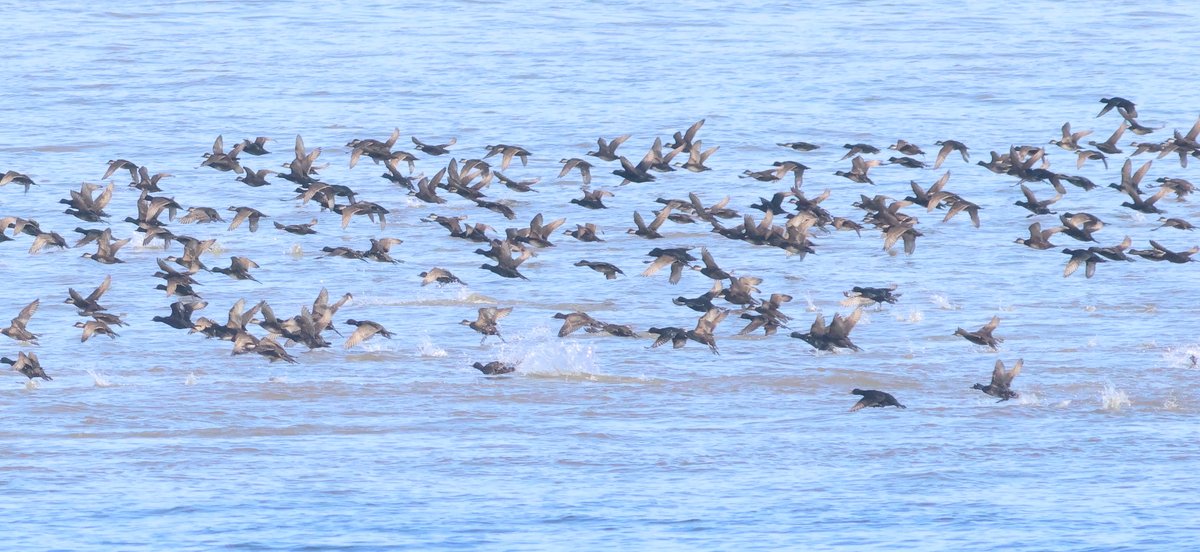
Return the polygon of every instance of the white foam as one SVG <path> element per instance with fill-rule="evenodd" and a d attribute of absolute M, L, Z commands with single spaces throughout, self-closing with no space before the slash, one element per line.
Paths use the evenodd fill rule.
<path fill-rule="evenodd" d="M 103 388 L 110 387 L 114 386 L 116 384 L 111 383 L 104 375 L 91 369 L 87 369 L 86 371 L 93 379 L 94 386 Z"/>
<path fill-rule="evenodd" d="M 915 324 L 924 321 L 924 315 L 922 311 L 915 309 L 909 309 L 906 313 L 894 312 L 893 316 L 897 321 Z"/>
<path fill-rule="evenodd" d="M 930 296 L 930 301 L 938 308 L 944 310 L 957 310 L 961 309 L 961 306 L 951 302 L 949 298 L 941 294 L 934 294 Z"/>
<path fill-rule="evenodd" d="M 193 372 L 189 372 L 188 376 L 185 378 L 184 385 L 189 386 L 195 385 L 197 382 L 197 377 Z"/>
<path fill-rule="evenodd" d="M 418 352 L 421 357 L 426 358 L 440 358 L 448 356 L 448 354 L 446 350 L 439 347 L 434 344 L 428 334 L 422 334 L 420 343 L 418 345 Z"/>
<path fill-rule="evenodd" d="M 1117 389 L 1113 383 L 1109 380 L 1101 390 L 1100 398 L 1103 410 L 1118 411 L 1125 407 L 1131 406 L 1131 402 L 1125 392 Z"/>

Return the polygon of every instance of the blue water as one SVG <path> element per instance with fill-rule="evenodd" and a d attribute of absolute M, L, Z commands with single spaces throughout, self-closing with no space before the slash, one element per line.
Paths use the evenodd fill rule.
<path fill-rule="evenodd" d="M 1186 543 L 1199 516 L 1196 375 L 1196 264 L 1101 263 L 1094 278 L 1061 277 L 1067 255 L 1015 245 L 1032 220 L 1055 226 L 1057 216 L 1026 217 L 1015 180 L 973 164 L 1015 144 L 1045 145 L 1066 121 L 1101 142 L 1120 124 L 1115 112 L 1097 119 L 1101 96 L 1137 101 L 1140 123 L 1163 130 L 1119 141 L 1163 141 L 1174 128 L 1186 133 L 1200 112 L 1193 5 L 1181 1 L 1148 7 L 1035 2 L 997 8 L 984 3 L 695 4 L 471 2 L 399 6 L 389 3 L 8 3 L 8 47 L 0 67 L 0 169 L 26 172 L 39 186 L 0 188 L 0 216 L 30 217 L 74 242 L 77 222 L 57 202 L 121 157 L 169 174 L 161 192 L 185 206 L 253 205 L 270 215 L 256 234 L 222 224 L 169 225 L 177 233 L 219 240 L 210 267 L 238 254 L 256 260 L 259 283 L 201 272 L 202 315 L 222 322 L 235 300 L 268 300 L 281 317 L 295 314 L 321 291 L 354 295 L 335 320 L 368 318 L 396 333 L 346 350 L 332 331 L 328 350 L 289 345 L 295 366 L 229 354 L 229 344 L 150 322 L 175 300 L 153 289 L 156 258 L 181 252 L 131 244 L 119 252 L 124 264 L 102 265 L 79 256 L 95 246 L 28 254 L 29 236 L 0 244 L 0 320 L 41 298 L 28 329 L 42 335 L 38 347 L 0 337 L 0 353 L 36 352 L 52 380 L 31 384 L 14 372 L 0 382 L 0 510 L 5 548 L 87 550 L 488 548 L 495 549 L 1154 549 Z M 947 188 L 982 206 L 980 228 L 910 205 L 922 233 L 914 255 L 884 251 L 878 231 L 816 234 L 816 252 L 804 258 L 720 237 L 703 225 L 666 224 L 657 242 L 630 235 L 633 210 L 649 217 L 657 197 L 686 198 L 688 191 L 762 218 L 749 204 L 790 186 L 736 177 L 784 159 L 809 165 L 803 188 L 835 215 L 859 220 L 859 194 L 901 197 L 951 171 Z M 733 313 L 716 329 L 720 356 L 698 344 L 650 349 L 649 326 L 694 326 L 696 314 L 669 301 L 703 294 L 712 282 L 693 270 L 672 286 L 664 275 L 638 277 L 650 247 L 706 246 L 725 270 L 763 278 L 760 296 L 787 292 L 791 327 L 772 337 L 736 337 L 742 321 Z M 519 194 L 494 183 L 484 193 L 512 203 L 514 222 L 444 191 L 446 205 L 426 205 L 377 175 L 384 170 L 365 158 L 350 170 L 347 141 L 385 137 L 399 127 L 398 149 L 458 139 L 448 156 L 418 155 L 417 172 L 429 175 L 498 143 L 523 145 L 534 156 L 502 172 L 513 178 L 541 178 L 537 193 Z M 253 189 L 199 163 L 219 134 L 228 146 L 257 135 L 275 138 L 266 157 L 241 156 L 245 165 L 276 170 L 291 159 L 296 134 L 321 151 L 321 176 L 391 210 L 386 228 L 357 217 L 343 230 L 338 216 L 296 200 L 288 181 Z M 562 158 L 583 157 L 599 137 L 632 136 L 619 151 L 636 161 L 649 145 L 701 119 L 712 172 L 661 174 L 656 182 L 619 187 L 614 165 L 594 159 L 593 186 L 615 192 L 598 212 L 567 203 L 580 195 L 578 173 L 556 179 Z M 1200 240 L 1119 205 L 1128 198 L 1104 185 L 1118 181 L 1123 154 L 1076 168 L 1076 155 L 1047 145 L 1052 170 L 1087 176 L 1102 187 L 1088 192 L 1071 186 L 1054 210 L 1093 213 L 1106 221 L 1097 245 L 1154 240 L 1179 251 Z M 535 214 L 568 219 L 549 247 L 521 267 L 528 283 L 480 271 L 476 247 L 421 219 L 432 212 L 504 228 L 525 226 Z M 970 146 L 971 164 L 953 154 L 938 171 L 875 167 L 873 188 L 832 175 L 849 167 L 841 144 L 865 142 L 881 148 L 902 138 L 922 146 L 931 162 L 939 140 L 958 139 Z M 853 285 L 893 285 L 901 302 L 867 311 L 852 335 L 862 352 L 819 353 L 785 334 L 852 309 L 839 304 Z M 101 302 L 128 321 L 119 338 L 81 341 L 66 288 L 89 292 L 108 274 L 114 285 Z M 637 340 L 575 333 L 560 340 L 553 314 L 574 309 L 643 332 Z M 325 245 L 367 249 L 369 237 L 401 237 L 396 265 L 320 257 Z M 988 378 L 994 361 L 1026 364 L 1013 386 L 1022 397 L 1001 404 L 969 387 Z M 115 237 L 132 237 L 136 195 L 119 171 L 110 212 Z M 458 324 L 486 305 L 515 307 L 499 324 L 507 344 Z M 849 412 L 854 387 L 888 390 L 909 408 Z M 1004 341 L 995 354 L 952 335 L 956 327 L 975 329 L 995 315 Z M 448 268 L 470 285 L 421 288 L 417 274 L 434 266 Z M 1172 157 L 1154 161 L 1143 186 L 1160 177 L 1197 178 Z M 572 263 L 580 259 L 611 261 L 629 275 L 612 281 Z M 499 359 L 519 365 L 510 377 L 484 378 L 469 365 Z M 1195 199 L 1160 201 L 1168 216 L 1200 221 Z M 582 243 L 560 233 L 585 222 L 598 224 L 605 242 Z M 317 235 L 298 237 L 272 228 L 315 219 Z M 799 139 L 823 145 L 799 154 L 774 144 Z M 1059 247 L 1087 247 L 1059 234 Z"/>

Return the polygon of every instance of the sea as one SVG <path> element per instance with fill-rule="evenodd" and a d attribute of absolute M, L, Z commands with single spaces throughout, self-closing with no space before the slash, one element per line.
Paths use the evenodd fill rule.
<path fill-rule="evenodd" d="M 39 335 L 36 345 L 0 336 L 0 356 L 35 353 L 52 382 L 0 368 L 0 537 L 5 550 L 1143 550 L 1191 548 L 1200 515 L 1199 265 L 1113 260 L 1064 278 L 1065 248 L 1157 243 L 1176 252 L 1200 245 L 1200 233 L 1161 227 L 1160 216 L 1200 222 L 1197 200 L 1166 195 L 1151 215 L 1122 207 L 1121 167 L 1152 162 L 1142 188 L 1153 195 L 1159 178 L 1196 179 L 1200 161 L 1133 153 L 1131 142 L 1158 143 L 1192 128 L 1200 114 L 1196 6 L 1190 2 L 733 2 L 341 1 L 81 2 L 1 2 L 6 30 L 0 72 L 0 170 L 24 173 L 37 185 L 0 187 L 0 217 L 31 219 L 75 244 L 77 226 L 131 239 L 111 265 L 85 258 L 97 245 L 29 251 L 28 234 L 0 244 L 0 321 L 40 300 L 26 328 Z M 181 245 L 144 244 L 132 223 L 139 194 L 123 169 L 102 180 L 110 159 L 165 173 L 159 193 L 186 208 L 251 206 L 266 214 L 258 230 L 163 219 L 173 233 L 217 242 L 200 260 L 214 268 L 242 255 L 258 263 L 250 281 L 205 271 L 195 274 L 203 316 L 224 324 L 231 306 L 267 301 L 279 317 L 297 316 L 324 288 L 333 300 L 350 293 L 320 349 L 284 343 L 295 364 L 231 352 L 231 343 L 151 321 L 180 299 L 155 289 L 156 259 L 183 254 Z M 664 223 L 655 241 L 629 233 L 636 211 L 649 221 L 667 199 L 722 201 L 757 224 L 764 215 L 749 205 L 794 185 L 742 177 L 783 160 L 806 164 L 802 191 L 835 216 L 862 221 L 856 202 L 879 195 L 899 201 L 950 171 L 946 189 L 979 206 L 980 225 L 914 204 L 900 211 L 919 220 L 915 252 L 884 248 L 880 230 L 814 232 L 807 256 L 720 236 L 709 223 Z M 754 297 L 786 294 L 787 328 L 741 336 L 743 308 L 717 299 L 728 316 L 714 329 L 719 355 L 700 343 L 655 347 L 650 327 L 694 328 L 700 314 L 672 302 L 706 293 L 714 282 L 697 270 L 642 276 L 654 247 L 704 249 L 733 276 L 760 278 Z M 541 179 L 523 194 L 493 181 L 482 193 L 516 211 L 513 221 L 444 190 L 445 204 L 420 201 L 365 156 L 350 168 L 352 139 L 387 139 L 398 128 L 396 148 L 416 154 L 415 175 L 485 156 L 490 145 L 520 145 L 532 155 L 500 171 L 513 180 Z M 286 172 L 298 135 L 309 152 L 319 147 L 319 178 L 387 208 L 386 222 L 341 216 L 298 198 L 295 185 L 275 175 L 256 188 L 201 163 L 219 135 L 226 151 L 243 140 L 270 136 L 267 155 L 239 157 L 245 167 Z M 481 268 L 480 244 L 452 237 L 430 214 L 484 224 L 493 238 L 527 226 L 534 215 L 565 222 L 511 280 Z M 617 163 L 587 156 L 598 140 L 631 135 L 617 151 L 633 161 L 703 119 L 694 139 L 715 150 L 704 172 L 657 172 L 654 182 L 621 184 Z M 1088 177 L 1097 189 L 1068 188 L 1049 215 L 1029 216 L 1017 179 L 977 165 L 1020 144 L 1043 147 L 1050 170 Z M 953 151 L 938 170 L 875 166 L 866 185 L 833 174 L 851 168 L 844 144 L 871 144 L 885 163 L 900 138 L 920 146 L 930 167 L 945 139 L 967 145 L 969 162 Z M 788 335 L 854 312 L 845 293 L 855 286 L 895 287 L 896 304 L 866 305 L 850 337 L 862 350 L 819 351 Z M 1096 115 L 1112 96 L 1133 100 L 1148 136 L 1125 132 L 1104 164 L 1053 145 L 1064 122 L 1102 143 L 1122 124 L 1117 111 Z M 112 285 L 99 302 L 128 324 L 82 343 L 68 288 L 86 295 L 110 275 Z M 1062 214 L 1083 212 L 1105 221 L 1093 244 L 1057 234 L 1043 252 L 1014 243 L 1035 222 L 1054 228 Z M 114 187 L 106 221 L 87 223 L 64 213 L 63 200 L 86 183 Z M 633 338 L 579 332 L 559 338 L 556 314 L 576 311 L 638 331 Z M 323 247 L 365 248 L 384 237 L 404 240 L 390 250 L 396 264 L 324 256 Z M 1024 366 L 1011 385 L 1018 397 L 1002 402 L 971 387 L 988 383 L 996 361 Z M 570 157 L 592 162 L 590 189 L 611 192 L 604 209 L 581 208 L 581 173 L 558 174 Z M 854 388 L 888 391 L 907 407 L 851 410 Z M 486 307 L 513 308 L 487 340 L 464 324 Z M 376 321 L 392 332 L 346 348 L 347 319 Z M 978 327 L 999 316 L 995 351 L 953 334 Z M 421 271 L 448 269 L 466 283 L 421 286 Z M 613 281 L 574 262 L 609 261 L 624 271 Z M 582 242 L 563 233 L 590 222 L 604 241 Z M 489 378 L 471 366 L 495 360 L 516 371 Z M 314 220 L 316 233 L 299 237 L 273 227 Z M 444 156 L 419 152 L 411 139 L 452 146 Z M 1026 182 L 1042 200 L 1056 194 L 1047 182 Z M 807 153 L 776 145 L 797 140 L 821 146 Z"/>

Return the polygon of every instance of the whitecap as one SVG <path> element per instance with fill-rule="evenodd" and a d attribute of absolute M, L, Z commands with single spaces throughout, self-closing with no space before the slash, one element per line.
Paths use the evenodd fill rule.
<path fill-rule="evenodd" d="M 420 343 L 418 345 L 418 352 L 421 357 L 426 358 L 440 358 L 448 356 L 448 354 L 446 350 L 439 347 L 434 344 L 428 334 L 422 334 Z"/>
<path fill-rule="evenodd" d="M 942 294 L 934 294 L 930 296 L 930 301 L 938 308 L 944 310 L 957 310 L 961 308 L 961 306 L 951 302 L 949 298 Z"/>
<path fill-rule="evenodd" d="M 1100 397 L 1102 407 L 1104 410 L 1119 411 L 1125 407 L 1131 406 L 1131 402 L 1125 392 L 1116 388 L 1117 387 L 1109 380 L 1101 390 Z"/>
<path fill-rule="evenodd" d="M 110 387 L 114 386 L 116 384 L 111 383 L 104 375 L 98 372 L 91 369 L 87 369 L 86 371 L 93 379 L 94 386 L 103 388 Z"/>

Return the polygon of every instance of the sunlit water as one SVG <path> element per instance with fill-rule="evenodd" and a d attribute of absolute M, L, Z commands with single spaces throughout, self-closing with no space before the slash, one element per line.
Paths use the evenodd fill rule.
<path fill-rule="evenodd" d="M 1134 140 L 1162 141 L 1173 128 L 1187 132 L 1200 110 L 1193 5 L 1183 2 L 1150 8 L 1038 2 L 995 8 L 980 3 L 778 5 L 458 2 L 401 7 L 388 3 L 128 3 L 122 4 L 8 4 L 0 123 L 0 169 L 28 173 L 40 186 L 0 188 L 0 216 L 30 217 L 74 242 L 76 222 L 56 203 L 119 157 L 171 174 L 162 192 L 186 206 L 254 205 L 271 216 L 257 233 L 220 224 L 170 226 L 177 233 L 219 239 L 210 267 L 240 254 L 260 262 L 259 283 L 200 273 L 207 316 L 220 321 L 236 299 L 268 300 L 282 317 L 296 313 L 322 289 L 355 296 L 337 317 L 370 319 L 397 333 L 345 350 L 331 331 L 332 348 L 310 352 L 292 345 L 296 366 L 229 354 L 230 345 L 151 322 L 174 300 L 153 289 L 154 258 L 181 251 L 129 245 L 116 266 L 80 258 L 85 249 L 27 254 L 29 236 L 0 245 L 0 311 L 13 314 L 40 297 L 30 330 L 42 334 L 37 348 L 3 338 L 4 356 L 35 350 L 53 380 L 29 384 L 13 372 L 0 387 L 0 464 L 5 548 L 94 550 L 451 548 L 724 549 L 912 548 L 1145 549 L 1176 545 L 1200 516 L 1196 415 L 1197 265 L 1102 263 L 1093 279 L 1061 277 L 1066 255 L 1016 246 L 1031 220 L 1056 225 L 1055 217 L 1026 218 L 1015 181 L 972 164 L 1013 144 L 1047 144 L 1065 120 L 1102 142 L 1119 123 L 1115 113 L 1096 120 L 1098 98 L 1117 95 L 1138 101 L 1141 123 L 1166 129 Z M 789 186 L 736 178 L 784 159 L 807 163 L 806 193 L 833 190 L 824 208 L 856 220 L 859 193 L 905 197 L 911 179 L 927 186 L 949 168 L 949 189 L 981 205 L 982 228 L 909 206 L 923 233 L 913 256 L 883 252 L 877 231 L 818 235 L 816 253 L 803 259 L 670 222 L 657 243 L 626 234 L 633 210 L 649 216 L 657 197 L 683 198 L 692 190 L 711 204 L 728 194 L 736 210 Z M 862 353 L 821 354 L 787 335 L 734 337 L 742 322 L 732 315 L 717 329 L 720 357 L 698 344 L 647 350 L 650 338 L 558 337 L 554 312 L 582 309 L 605 321 L 635 326 L 693 326 L 697 314 L 669 302 L 711 287 L 699 272 L 688 271 L 679 285 L 637 275 L 652 246 L 707 246 L 724 269 L 763 278 L 762 294 L 789 293 L 793 329 L 805 330 L 819 311 L 831 318 L 851 286 L 897 284 L 901 303 L 868 312 L 852 334 Z M 521 144 L 535 155 L 504 174 L 543 180 L 527 195 L 492 184 L 488 197 L 512 200 L 515 222 L 449 194 L 446 205 L 425 205 L 378 176 L 383 168 L 364 159 L 351 171 L 343 144 L 354 138 L 384 138 L 398 126 L 401 147 L 458 138 L 448 157 L 419 156 L 418 171 L 433 174 L 451 158 L 480 157 L 489 143 Z M 251 168 L 280 168 L 297 133 L 331 165 L 320 174 L 392 210 L 386 229 L 357 218 L 343 231 L 339 217 L 296 201 L 289 182 L 252 189 L 198 163 L 218 133 L 229 147 L 246 137 L 273 136 L 267 157 L 242 156 Z M 701 120 L 712 172 L 661 174 L 657 182 L 619 187 L 611 165 L 597 161 L 593 186 L 615 191 L 602 212 L 578 208 L 579 175 L 557 179 L 560 158 L 584 156 L 599 136 L 633 135 L 620 151 L 636 160 L 652 141 Z M 584 243 L 562 236 L 522 267 L 530 282 L 507 280 L 480 269 L 474 247 L 420 217 L 457 214 L 502 229 L 524 225 L 538 212 L 574 224 L 597 223 L 607 242 Z M 931 161 L 937 140 L 958 139 L 971 146 L 971 165 L 952 155 L 940 171 L 877 167 L 873 187 L 833 176 L 848 141 L 884 146 L 900 138 L 922 145 Z M 1109 188 L 1071 189 L 1055 210 L 1093 213 L 1105 220 L 1100 246 L 1132 237 L 1186 250 L 1199 238 L 1119 206 L 1127 198 Z M 102 303 L 128 319 L 120 338 L 80 342 L 66 288 L 90 292 L 107 274 L 114 284 Z M 323 245 L 364 248 L 376 236 L 400 237 L 397 266 L 318 256 Z M 969 386 L 988 379 L 995 359 L 1026 361 L 1014 385 L 1022 397 L 1000 404 Z M 1049 146 L 1054 170 L 1117 182 L 1122 155 L 1075 169 L 1075 155 Z M 486 344 L 460 322 L 487 304 L 516 307 Z M 116 237 L 131 237 L 136 194 L 118 172 L 111 223 Z M 996 354 L 951 335 L 956 327 L 978 328 L 995 314 L 1004 341 Z M 849 412 L 854 387 L 888 390 L 909 408 Z M 420 287 L 417 274 L 436 265 L 452 270 L 469 286 Z M 580 259 L 612 261 L 629 275 L 613 281 L 571 263 Z M 509 377 L 483 378 L 469 365 L 494 359 L 519 364 Z M 1197 178 L 1171 157 L 1154 163 L 1145 183 L 1161 176 Z M 1195 203 L 1164 199 L 1168 215 L 1200 222 Z M 315 218 L 319 234 L 299 238 L 272 228 Z M 824 145 L 813 153 L 795 153 L 774 144 L 797 139 Z"/>

